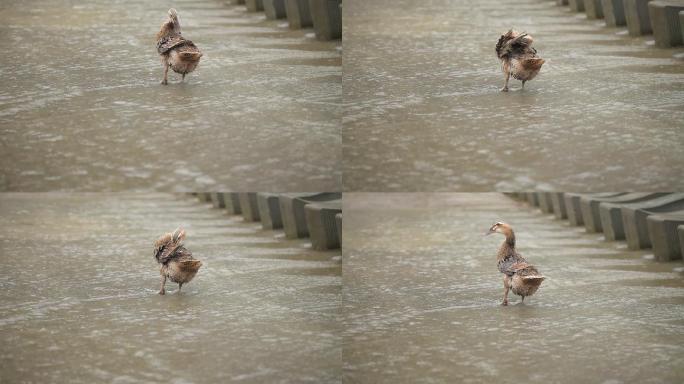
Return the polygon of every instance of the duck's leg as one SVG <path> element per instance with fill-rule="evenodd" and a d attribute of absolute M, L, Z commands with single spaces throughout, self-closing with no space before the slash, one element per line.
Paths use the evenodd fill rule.
<path fill-rule="evenodd" d="M 161 83 L 163 85 L 167 85 L 168 83 L 168 74 L 169 66 L 168 62 L 165 62 L 164 65 L 164 77 Z"/>
<path fill-rule="evenodd" d="M 181 291 L 182 285 L 184 283 L 179 283 L 179 286 L 178 293 L 182 292 Z"/>
<path fill-rule="evenodd" d="M 502 92 L 506 92 L 509 90 L 508 85 L 510 77 L 510 73 L 511 72 L 507 71 L 505 73 L 505 82 L 504 86 L 501 90 Z"/>
<path fill-rule="evenodd" d="M 509 276 L 505 275 L 504 278 L 504 297 L 502 303 L 503 307 L 504 306 L 508 305 L 508 295 L 510 287 L 510 280 Z"/>
<path fill-rule="evenodd" d="M 525 304 L 524 303 L 525 296 L 520 296 L 522 297 L 521 304 Z"/>
<path fill-rule="evenodd" d="M 524 90 L 524 87 L 526 80 L 522 80 L 522 86 L 521 90 Z"/>
<path fill-rule="evenodd" d="M 181 82 L 184 82 L 184 79 L 186 74 L 184 73 L 182 74 L 182 78 Z"/>
<path fill-rule="evenodd" d="M 161 295 L 164 295 L 165 293 L 165 289 L 166 275 L 162 273 L 161 276 L 161 284 L 160 289 L 158 293 Z"/>

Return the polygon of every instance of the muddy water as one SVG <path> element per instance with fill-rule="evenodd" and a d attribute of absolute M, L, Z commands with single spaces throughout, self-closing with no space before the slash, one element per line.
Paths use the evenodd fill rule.
<path fill-rule="evenodd" d="M 0 361 L 2 382 L 68 382 L 79 383 L 110 382 L 123 383 L 162 382 L 167 383 L 266 382 L 338 382 L 341 374 L 340 273 L 339 252 L 315 252 L 304 241 L 283 239 L 283 233 L 261 230 L 259 224 L 247 223 L 186 198 L 172 195 L 54 195 L 0 194 L 0 264 Z M 158 296 L 158 267 L 152 257 L 152 241 L 160 234 L 182 224 L 188 232 L 187 246 L 204 264 L 196 278 L 178 295 L 174 284 L 167 285 L 167 296 Z"/>
<path fill-rule="evenodd" d="M 285 21 L 267 21 L 263 13 L 247 13 L 244 6 L 231 6 L 222 1 L 97 1 L 39 0 L 33 1 L 7 0 L 0 4 L 0 38 L 2 86 L 0 93 L 0 189 L 20 191 L 78 190 L 82 191 L 235 189 L 252 190 L 333 190 L 339 188 L 341 72 L 341 53 L 338 42 L 317 42 L 311 29 L 290 32 Z M 169 87 L 161 86 L 162 70 L 155 46 L 155 35 L 170 6 L 179 10 L 184 34 L 205 52 L 197 71 L 186 78 L 186 84 L 178 84 L 180 76 L 172 73 Z"/>
<path fill-rule="evenodd" d="M 626 29 L 605 28 L 603 20 L 587 20 L 585 14 L 570 13 L 567 7 L 557 7 L 553 1 L 527 0 L 482 0 L 477 2 L 453 0 L 413 1 L 403 0 L 355 1 L 345 2 L 344 123 L 345 189 L 352 191 L 422 191 L 449 190 L 478 191 L 534 189 L 585 190 L 589 184 L 592 190 L 649 189 L 667 190 L 684 188 L 684 181 L 678 175 L 684 160 L 681 148 L 684 143 L 684 61 L 673 56 L 684 51 L 655 49 L 649 39 L 634 39 L 626 36 Z M 511 93 L 499 93 L 504 80 L 493 48 L 500 34 L 512 27 L 530 33 L 541 56 L 547 60 L 539 76 L 520 91 L 520 81 L 514 81 Z"/>
<path fill-rule="evenodd" d="M 386 383 L 405 382 L 435 382 L 490 383 L 494 382 L 571 383 L 667 383 L 682 382 L 684 376 L 684 263 L 656 263 L 649 252 L 628 251 L 625 242 L 605 242 L 601 234 L 591 234 L 497 194 L 346 194 L 345 199 L 345 247 L 343 261 L 345 317 L 344 358 L 344 376 L 350 382 Z M 500 235 L 484 237 L 483 233 L 498 219 L 511 223 L 516 231 L 519 251 L 547 277 L 539 291 L 521 306 L 517 295 L 508 307 L 499 306 L 503 291 L 502 278 L 495 265 L 496 250 L 503 239 Z"/>

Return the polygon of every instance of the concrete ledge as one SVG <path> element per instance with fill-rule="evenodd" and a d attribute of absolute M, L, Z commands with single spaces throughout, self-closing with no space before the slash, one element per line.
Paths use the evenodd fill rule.
<path fill-rule="evenodd" d="M 342 243 L 342 213 L 338 213 L 335 217 L 337 227 L 339 242 L 340 240 L 340 246 Z"/>
<path fill-rule="evenodd" d="M 604 16 L 607 26 L 613 27 L 620 26 L 625 26 L 626 22 L 624 8 L 624 4 L 623 0 L 602 0 L 601 4 L 602 6 Z"/>
<path fill-rule="evenodd" d="M 622 240 L 625 238 L 624 231 L 624 227 L 622 223 L 621 205 L 612 203 L 600 203 L 599 208 L 600 220 L 604 235 L 606 240 Z"/>
<path fill-rule="evenodd" d="M 588 232 L 603 232 L 603 227 L 601 221 L 599 205 L 604 202 L 611 203 L 630 203 L 642 201 L 660 196 L 658 194 L 646 193 L 627 193 L 609 197 L 597 196 L 583 196 L 580 200 L 584 225 Z"/>
<path fill-rule="evenodd" d="M 197 194 L 197 196 L 200 202 L 209 203 L 211 203 L 212 202 L 211 197 L 211 193 L 209 192 L 201 192 Z"/>
<path fill-rule="evenodd" d="M 305 28 L 313 26 L 309 4 L 309 0 L 286 0 L 286 11 L 289 27 L 293 29 L 298 29 Z"/>
<path fill-rule="evenodd" d="M 679 225 L 677 229 L 680 247 L 680 252 L 683 256 L 684 254 L 684 225 Z"/>
<path fill-rule="evenodd" d="M 275 194 L 265 193 L 257 193 L 257 202 L 260 220 L 264 229 L 279 229 L 283 227 L 279 201 L 279 196 Z"/>
<path fill-rule="evenodd" d="M 342 23 L 341 0 L 309 0 L 309 4 L 314 28 L 317 39 L 322 40 L 327 40 L 340 39 L 342 36 Z"/>
<path fill-rule="evenodd" d="M 599 206 L 599 214 L 604 235 L 607 240 L 625 240 L 625 232 L 622 217 L 621 208 L 629 204 L 629 202 L 613 202 L 615 203 L 602 202 Z M 650 197 L 640 201 L 647 204 L 664 196 L 669 195 L 665 193 L 653 193 Z M 638 201 L 636 201 L 631 203 L 637 203 Z"/>
<path fill-rule="evenodd" d="M 309 236 L 309 232 L 307 227 L 304 207 L 309 203 L 342 199 L 340 193 L 288 193 L 279 195 L 280 208 L 284 231 L 287 238 L 300 238 Z"/>
<path fill-rule="evenodd" d="M 668 261 L 682 259 L 682 254 L 677 231 L 677 227 L 684 224 L 684 211 L 678 211 L 678 213 L 653 215 L 647 217 L 647 224 L 649 236 L 651 240 L 655 258 L 659 261 Z"/>
<path fill-rule="evenodd" d="M 629 33 L 632 36 L 639 36 L 653 33 L 652 32 L 648 7 L 648 3 L 653 0 L 623 0 L 624 4 L 625 18 Z"/>
<path fill-rule="evenodd" d="M 230 214 L 234 215 L 238 215 L 242 213 L 240 205 L 239 197 L 239 193 L 219 193 L 222 197 L 224 203 L 224 207 L 228 212 Z"/>
<path fill-rule="evenodd" d="M 601 4 L 601 0 L 584 0 L 584 5 L 586 14 L 588 19 L 600 19 L 604 18 L 603 9 Z"/>
<path fill-rule="evenodd" d="M 566 208 L 567 217 L 571 225 L 576 226 L 580 226 L 584 224 L 581 211 L 580 202 L 581 194 L 567 193 L 564 195 L 564 199 Z"/>
<path fill-rule="evenodd" d="M 280 19 L 286 17 L 286 13 L 285 0 L 263 0 L 263 5 L 264 11 L 268 19 Z"/>
<path fill-rule="evenodd" d="M 336 215 L 342 213 L 342 205 L 341 200 L 336 200 L 332 201 L 310 203 L 305 206 L 305 213 L 307 225 L 313 249 L 320 250 L 324 250 L 340 248 L 340 240 L 337 226 Z"/>
<path fill-rule="evenodd" d="M 513 199 L 521 201 L 526 199 L 526 195 L 524 193 L 514 192 L 506 192 L 503 194 Z"/>
<path fill-rule="evenodd" d="M 549 214 L 553 213 L 553 204 L 551 200 L 551 193 L 547 192 L 538 192 L 537 195 L 539 203 L 539 206 L 542 212 L 545 213 Z"/>
<path fill-rule="evenodd" d="M 568 0 L 568 6 L 569 4 L 571 10 L 575 12 L 583 12 L 585 11 L 584 4 L 584 0 Z"/>
<path fill-rule="evenodd" d="M 539 205 L 539 199 L 538 195 L 534 192 L 528 192 L 524 195 L 526 195 L 526 199 L 527 201 L 530 205 L 538 207 Z"/>
<path fill-rule="evenodd" d="M 256 193 L 250 193 L 239 193 L 239 198 L 241 210 L 242 215 L 245 221 L 256 222 L 260 220 Z"/>
<path fill-rule="evenodd" d="M 564 197 L 564 193 L 559 193 L 555 192 L 551 194 L 551 198 L 553 207 L 554 215 L 557 219 L 567 219 L 567 212 Z"/>
<path fill-rule="evenodd" d="M 264 11 L 263 3 L 263 0 L 245 0 L 245 4 L 247 8 L 247 11 L 252 12 Z"/>
<path fill-rule="evenodd" d="M 682 45 L 682 27 L 680 23 L 679 12 L 684 10 L 684 1 L 653 1 L 648 4 L 651 26 L 654 35 L 656 47 L 667 48 Z"/>
<path fill-rule="evenodd" d="M 604 197 L 609 197 L 619 195 L 625 193 L 599 193 L 593 194 L 569 193 L 565 193 L 563 197 L 565 201 L 565 205 L 568 219 L 571 225 L 578 226 L 584 225 L 584 219 L 582 213 L 580 202 L 581 197 L 585 196 Z"/>
<path fill-rule="evenodd" d="M 584 196 L 580 198 L 580 207 L 581 213 L 583 220 L 584 226 L 587 232 L 601 232 L 602 228 L 598 211 L 598 207 L 600 200 L 598 201 L 594 198 L 590 196 Z"/>
<path fill-rule="evenodd" d="M 214 208 L 218 208 L 220 209 L 225 208 L 225 204 L 223 199 L 223 195 L 222 193 L 214 192 L 215 193 L 211 193 L 211 198 L 212 204 Z"/>
<path fill-rule="evenodd" d="M 651 242 L 648 233 L 646 218 L 650 215 L 660 213 L 665 213 L 684 209 L 684 193 L 677 193 L 669 195 L 647 202 L 626 205 L 621 208 L 622 218 L 625 235 L 629 249 L 636 250 L 651 247 Z"/>

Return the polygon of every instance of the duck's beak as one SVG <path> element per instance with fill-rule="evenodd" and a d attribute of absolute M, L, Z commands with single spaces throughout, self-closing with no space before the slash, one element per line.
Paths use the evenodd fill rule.
<path fill-rule="evenodd" d="M 487 236 L 497 232 L 490 230 L 483 235 L 483 236 Z"/>

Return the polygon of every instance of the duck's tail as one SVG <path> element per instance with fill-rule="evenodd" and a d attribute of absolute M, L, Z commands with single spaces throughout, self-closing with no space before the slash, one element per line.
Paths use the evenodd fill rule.
<path fill-rule="evenodd" d="M 189 272 L 197 272 L 200 268 L 202 266 L 202 262 L 199 260 L 187 260 L 183 261 L 179 261 L 179 266 L 182 271 Z"/>
<path fill-rule="evenodd" d="M 525 284 L 536 285 L 540 285 L 545 279 L 545 277 L 540 275 L 530 275 L 528 276 L 522 276 L 522 278 Z"/>
<path fill-rule="evenodd" d="M 522 60 L 522 65 L 524 69 L 529 70 L 536 71 L 540 70 L 540 69 L 545 62 L 545 60 L 541 58 L 530 58 Z"/>
<path fill-rule="evenodd" d="M 182 60 L 191 61 L 199 61 L 200 59 L 203 55 L 201 52 L 197 51 L 185 51 L 179 53 L 180 57 Z"/>

